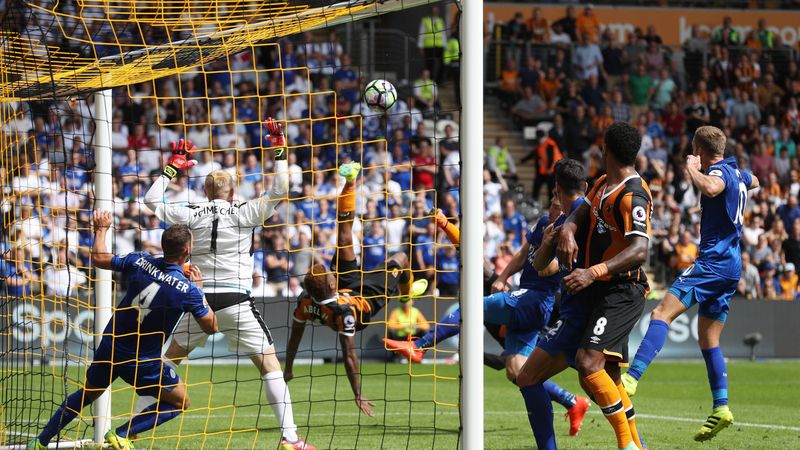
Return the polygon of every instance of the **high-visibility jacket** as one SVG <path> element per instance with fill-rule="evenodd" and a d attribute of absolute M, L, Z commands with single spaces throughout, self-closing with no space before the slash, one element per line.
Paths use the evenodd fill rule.
<path fill-rule="evenodd" d="M 508 171 L 510 167 L 508 163 L 508 159 L 510 156 L 507 147 L 500 148 L 496 145 L 491 145 L 487 150 L 487 156 L 494 158 L 496 168 L 502 173 L 504 173 Z"/>
<path fill-rule="evenodd" d="M 460 59 L 460 43 L 458 39 L 454 37 L 448 39 L 445 49 L 443 57 L 443 61 L 445 65 L 447 65 L 458 62 Z"/>
<path fill-rule="evenodd" d="M 421 23 L 423 32 L 421 37 L 423 41 L 423 48 L 445 47 L 445 44 L 441 37 L 442 33 L 445 28 L 443 19 L 439 17 L 428 16 L 423 18 Z"/>
<path fill-rule="evenodd" d="M 398 329 L 396 332 L 398 336 L 402 337 L 407 336 L 412 333 L 416 328 L 419 312 L 417 308 L 411 307 L 408 315 L 402 307 L 395 310 L 396 318 L 397 323 L 406 325 L 406 327 L 402 329 Z"/>
<path fill-rule="evenodd" d="M 538 174 L 547 176 L 553 173 L 555 165 L 559 160 L 563 159 L 563 156 L 555 140 L 548 136 L 546 136 L 539 145 L 536 151 Z"/>

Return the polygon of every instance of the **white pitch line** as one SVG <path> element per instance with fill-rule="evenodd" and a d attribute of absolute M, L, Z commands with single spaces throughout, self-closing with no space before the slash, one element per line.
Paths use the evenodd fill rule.
<path fill-rule="evenodd" d="M 179 416 L 176 420 L 189 420 L 194 421 L 227 418 L 231 419 L 236 418 L 253 418 L 263 416 L 271 416 L 271 411 L 263 414 L 245 413 L 247 414 L 206 414 L 192 413 Z M 446 411 L 432 411 L 396 412 L 376 413 L 376 417 L 387 416 L 408 416 L 412 414 L 415 416 L 424 415 L 450 415 L 454 416 L 460 413 L 456 411 Z M 750 428 L 759 428 L 777 430 L 793 431 L 800 432 L 800 427 L 795 426 L 775 425 L 744 422 L 734 422 L 732 426 L 738 426 Z M 702 418 L 691 419 L 691 418 L 636 413 L 637 418 L 661 420 L 679 422 L 702 423 Z M 318 412 L 302 415 L 308 417 L 356 417 L 364 414 L 354 412 L 338 412 L 333 415 L 330 413 Z M 511 416 L 523 414 L 523 412 L 515 411 L 487 411 L 484 415 L 503 416 Z M 593 409 L 588 412 L 593 415 L 601 415 L 600 411 Z M 350 425 L 356 426 L 359 424 L 351 424 Z M 320 425 L 311 425 L 311 427 L 316 426 Z"/>
<path fill-rule="evenodd" d="M 777 430 L 796 431 L 800 432 L 800 427 L 792 426 L 763 424 L 744 422 L 734 422 L 732 426 L 739 426 L 753 428 L 760 428 Z M 668 421 L 681 422 L 702 423 L 702 418 L 691 419 L 691 418 L 636 413 L 637 418 L 664 420 Z M 211 414 L 207 415 L 199 414 L 186 414 L 185 419 L 195 420 L 206 419 L 231 418 L 231 414 Z M 458 415 L 458 411 L 414 411 L 412 415 Z M 525 414 L 520 412 L 502 411 L 487 411 L 484 415 L 507 416 Z M 388 412 L 383 414 L 376 413 L 375 417 L 386 416 L 407 416 L 411 414 L 407 412 Z M 334 416 L 355 417 L 363 414 L 355 412 L 337 412 Z M 331 413 L 311 413 L 304 416 L 321 417 L 331 417 Z M 260 415 L 249 413 L 247 414 L 237 414 L 233 417 L 241 417 L 248 418 L 257 417 Z M 592 409 L 589 413 L 595 415 L 601 415 L 600 411 Z"/>

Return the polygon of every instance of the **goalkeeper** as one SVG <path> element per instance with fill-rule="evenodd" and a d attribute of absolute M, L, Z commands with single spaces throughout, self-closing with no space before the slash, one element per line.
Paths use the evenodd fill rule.
<path fill-rule="evenodd" d="M 164 194 L 170 181 L 180 170 L 192 167 L 197 162 L 188 158 L 195 149 L 189 140 L 172 144 L 172 155 L 167 166 L 145 195 L 145 203 L 159 219 L 170 224 L 187 224 L 192 230 L 194 235 L 191 259 L 203 272 L 206 297 L 211 308 L 216 312 L 220 331 L 228 338 L 229 350 L 248 356 L 261 373 L 267 398 L 282 430 L 281 449 L 315 449 L 297 436 L 290 395 L 275 350 L 272 337 L 254 304 L 251 294 L 254 261 L 252 247 L 256 228 L 273 215 L 277 205 L 287 198 L 288 184 L 287 148 L 281 125 L 270 117 L 265 124 L 269 140 L 275 152 L 275 177 L 268 195 L 239 204 L 233 204 L 233 180 L 226 171 L 216 170 L 206 176 L 204 189 L 209 202 L 197 205 L 177 206 L 165 203 Z M 185 315 L 178 324 L 172 341 L 165 356 L 179 364 L 194 348 L 204 346 L 208 337 Z M 151 400 L 139 398 L 137 410 Z"/>
<path fill-rule="evenodd" d="M 359 360 L 355 350 L 354 334 L 369 325 L 370 321 L 384 306 L 388 298 L 406 296 L 414 297 L 424 293 L 429 283 L 423 279 L 414 282 L 407 255 L 402 252 L 392 255 L 386 262 L 385 271 L 362 273 L 354 253 L 352 232 L 355 207 L 355 181 L 360 170 L 359 163 L 347 163 L 340 167 L 339 174 L 347 180 L 337 202 L 337 251 L 329 271 L 321 264 L 314 264 L 304 279 L 305 290 L 300 296 L 293 315 L 294 321 L 287 348 L 285 377 L 287 382 L 293 378 L 292 368 L 296 354 L 304 333 L 306 321 L 323 324 L 339 333 L 345 367 L 354 394 L 357 407 L 368 416 L 373 416 L 373 403 L 361 395 Z"/>

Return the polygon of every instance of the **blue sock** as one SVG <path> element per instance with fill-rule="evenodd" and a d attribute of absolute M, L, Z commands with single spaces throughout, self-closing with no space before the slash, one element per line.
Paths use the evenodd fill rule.
<path fill-rule="evenodd" d="M 38 439 L 41 444 L 47 446 L 52 438 L 56 435 L 77 416 L 80 411 L 89 403 L 85 398 L 83 389 L 80 389 L 68 397 L 60 406 L 39 435 Z"/>
<path fill-rule="evenodd" d="M 174 406 L 162 400 L 149 406 L 136 415 L 126 424 L 117 428 L 115 433 L 119 436 L 124 438 L 130 435 L 134 435 L 142 433 L 158 426 L 180 415 L 182 411 Z"/>
<path fill-rule="evenodd" d="M 536 440 L 537 446 L 539 450 L 556 450 L 556 445 L 555 434 L 553 424 L 553 412 L 551 399 L 544 385 L 542 384 L 534 384 L 519 389 L 525 401 L 529 421 Z"/>
<path fill-rule="evenodd" d="M 447 315 L 440 319 L 438 323 L 431 328 L 424 336 L 415 340 L 414 343 L 417 348 L 429 348 L 446 339 L 459 334 L 461 317 L 460 312 L 460 307 L 452 313 Z"/>
<path fill-rule="evenodd" d="M 637 380 L 639 380 L 653 360 L 664 346 L 669 329 L 669 325 L 665 322 L 660 320 L 651 320 L 646 333 L 639 347 L 632 363 L 627 373 Z"/>
<path fill-rule="evenodd" d="M 727 373 L 725 360 L 719 347 L 716 347 L 702 350 L 702 354 L 705 360 L 708 378 L 713 398 L 713 407 L 728 405 Z"/>
<path fill-rule="evenodd" d="M 568 409 L 575 405 L 575 395 L 562 388 L 554 382 L 548 380 L 543 383 L 544 388 L 552 401 L 556 402 Z"/>

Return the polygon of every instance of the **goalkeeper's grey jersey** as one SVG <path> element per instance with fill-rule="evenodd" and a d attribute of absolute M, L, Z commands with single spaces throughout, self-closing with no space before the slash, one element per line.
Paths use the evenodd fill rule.
<path fill-rule="evenodd" d="M 250 294 L 252 287 L 252 279 L 254 262 L 252 244 L 255 228 L 261 226 L 274 212 L 275 206 L 282 198 L 272 199 L 265 197 L 238 204 L 233 204 L 221 199 L 185 206 L 171 205 L 163 198 L 169 179 L 162 175 L 148 191 L 145 197 L 145 201 L 159 219 L 169 224 L 186 224 L 191 228 L 193 235 L 193 248 L 191 256 L 191 263 L 198 266 L 203 275 L 204 291 L 208 293 L 236 292 Z"/>

